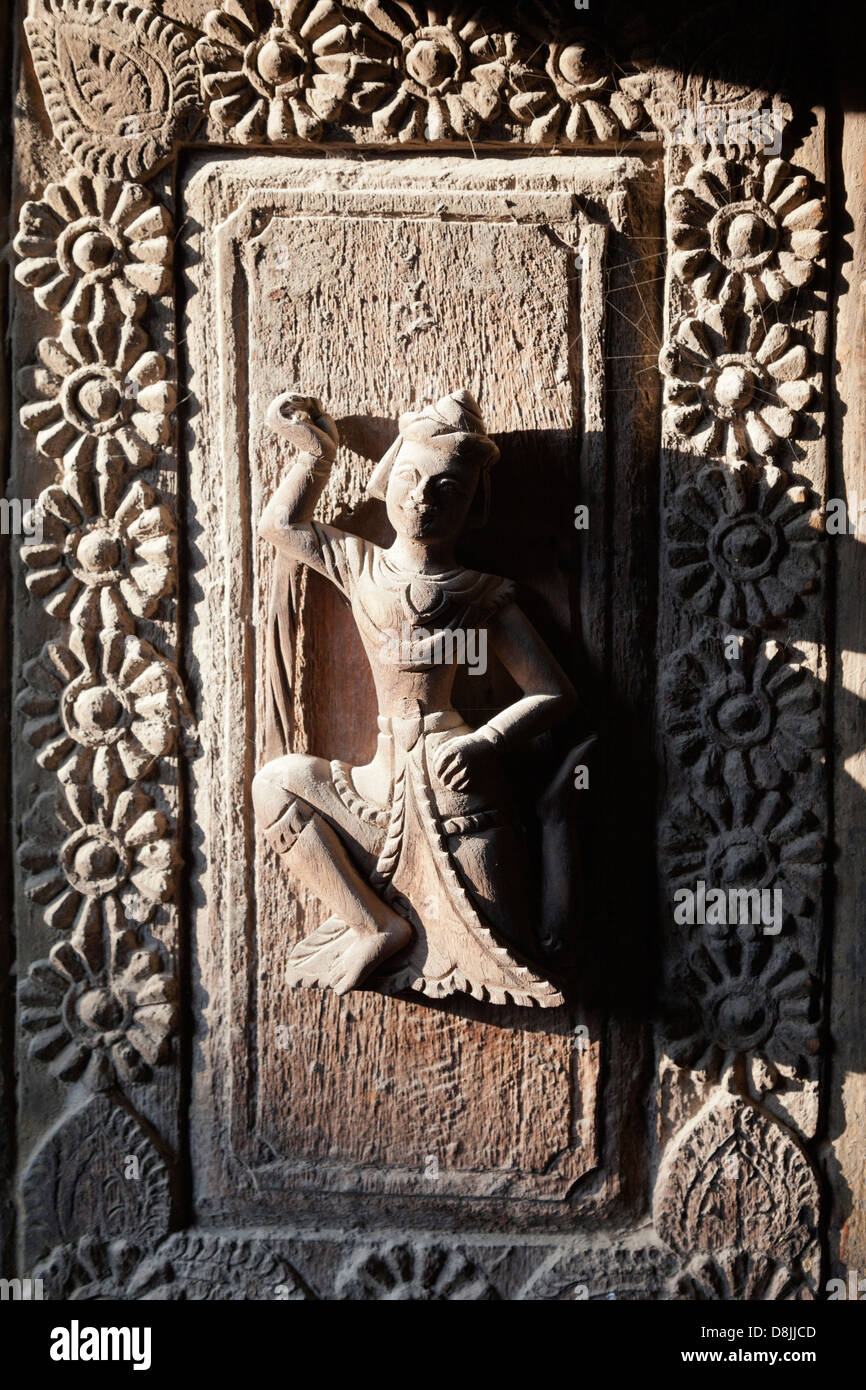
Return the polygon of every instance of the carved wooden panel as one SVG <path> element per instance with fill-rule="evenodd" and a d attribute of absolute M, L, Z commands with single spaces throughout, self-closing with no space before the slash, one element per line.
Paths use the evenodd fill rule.
<path fill-rule="evenodd" d="M 468 15 L 446 6 L 177 1 L 159 8 L 116 0 L 34 0 L 23 10 L 12 191 L 14 428 L 8 495 L 35 501 L 14 577 L 14 890 L 20 1030 L 5 1041 L 4 1080 L 16 1074 L 16 1171 L 7 1174 L 21 1219 L 4 1237 L 10 1267 L 39 1273 L 53 1297 L 303 1298 L 811 1298 L 820 1290 L 829 1197 L 839 1229 L 861 1190 L 848 1145 L 828 1193 L 817 1182 L 828 1109 L 840 1116 L 841 1077 L 822 1066 L 827 949 L 828 778 L 822 743 L 856 707 L 831 670 L 822 510 L 828 497 L 826 129 L 786 80 L 778 30 L 743 52 L 726 10 L 685 15 L 663 35 L 542 3 Z M 582 730 L 599 733 L 592 795 L 577 810 L 582 868 L 564 852 L 565 878 L 586 890 L 561 942 L 574 982 L 566 1006 L 538 1011 L 457 996 L 430 1003 L 364 987 L 343 997 L 288 989 L 285 956 L 322 918 L 254 832 L 251 781 L 264 756 L 267 609 L 274 564 L 255 527 L 288 462 L 264 421 L 269 402 L 287 389 L 319 398 L 338 422 L 343 447 L 316 516 L 370 542 L 384 537 L 382 509 L 364 493 L 373 465 L 396 438 L 399 412 L 462 387 L 477 396 L 501 456 L 491 523 L 467 548 L 466 562 L 515 581 L 524 609 L 582 694 Z M 355 762 L 371 753 L 376 700 L 354 627 L 334 591 L 312 573 L 294 594 L 300 642 L 292 685 L 292 749 Z M 780 894 L 770 931 L 677 915 L 678 893 L 703 889 Z M 455 701 L 473 727 L 509 700 L 506 680 L 494 669 L 463 681 Z M 859 786 L 844 738 L 834 774 L 837 804 L 849 815 Z M 683 134 L 683 118 L 713 102 L 719 133 Z M 858 941 L 848 881 L 841 939 L 852 959 Z M 782 151 L 766 149 L 761 116 L 770 115 Z M 351 1216 L 364 1235 L 326 1238 Z"/>
<path fill-rule="evenodd" d="M 334 1000 L 289 995 L 280 965 L 319 907 L 298 894 L 237 810 L 262 753 L 269 565 L 253 525 L 282 467 L 264 431 L 265 406 L 281 387 L 297 383 L 327 398 L 349 449 L 324 514 L 371 535 L 383 522 L 362 492 L 369 458 L 382 450 L 411 376 L 434 394 L 448 389 L 444 369 L 482 395 L 502 451 L 498 477 L 499 548 L 488 562 L 523 579 L 527 603 L 541 631 L 566 660 L 578 623 L 575 575 L 548 560 L 552 544 L 567 555 L 580 479 L 584 413 L 601 389 L 597 379 L 585 382 L 581 348 L 598 372 L 597 306 L 603 294 L 602 241 L 589 236 L 580 201 L 605 194 L 604 176 L 591 167 L 523 163 L 517 189 L 512 171 L 498 161 L 451 166 L 450 190 L 444 197 L 425 160 L 334 167 L 339 192 L 313 192 L 307 162 L 207 162 L 190 177 L 186 207 L 200 233 L 191 262 L 187 347 L 191 383 L 205 409 L 191 421 L 190 488 L 200 568 L 239 576 L 230 586 L 213 586 L 195 609 L 191 641 L 203 715 L 200 733 L 214 750 L 213 767 L 197 775 L 193 815 L 213 832 L 202 838 L 198 932 L 206 996 L 232 999 L 235 1045 L 213 1033 L 205 1043 L 211 1070 L 229 1068 L 228 1127 L 236 1150 L 263 1168 L 260 1181 L 269 1190 L 296 1186 L 411 1194 L 560 1198 L 598 1163 L 599 1020 L 571 1008 L 528 1022 L 520 1009 L 495 1018 L 474 1005 L 450 1010 L 409 1007 L 367 992 L 347 1011 Z M 364 655 L 323 580 L 308 578 L 298 608 L 307 643 L 296 684 L 295 746 L 358 761 L 368 752 L 375 711 L 368 682 L 357 679 Z M 491 697 L 489 680 L 465 681 L 466 713 L 477 721 Z M 215 1136 L 202 1115 L 201 1133 L 202 1156 L 213 1153 Z M 352 701 L 326 697 L 352 687 Z"/>

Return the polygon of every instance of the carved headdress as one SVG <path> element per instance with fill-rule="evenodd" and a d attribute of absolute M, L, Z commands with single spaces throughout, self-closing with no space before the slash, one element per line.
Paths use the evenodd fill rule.
<path fill-rule="evenodd" d="M 486 431 L 478 404 L 470 392 L 461 389 L 444 396 L 419 412 L 406 412 L 399 417 L 399 435 L 376 466 L 367 486 L 367 494 L 380 500 L 385 500 L 389 476 L 404 442 L 415 442 L 446 451 L 480 468 L 479 487 L 480 515 L 475 518 L 475 525 L 484 525 L 489 505 L 489 471 L 500 455 L 498 448 Z"/>

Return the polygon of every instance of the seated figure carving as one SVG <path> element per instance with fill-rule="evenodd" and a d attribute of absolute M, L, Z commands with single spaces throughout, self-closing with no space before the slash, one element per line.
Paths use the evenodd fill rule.
<path fill-rule="evenodd" d="M 571 712 L 575 696 L 568 678 L 518 606 L 511 581 L 460 566 L 454 553 L 464 529 L 484 523 L 497 447 L 485 430 L 478 404 L 461 389 L 422 410 L 401 417 L 398 437 L 376 467 L 367 491 L 384 501 L 395 539 L 388 549 L 312 518 L 340 443 L 336 426 L 316 400 L 288 393 L 271 402 L 266 424 L 297 450 L 293 464 L 263 513 L 259 534 L 277 548 L 270 681 L 277 684 L 292 656 L 279 648 L 289 602 L 285 564 L 309 566 L 337 586 L 348 602 L 372 670 L 378 704 L 378 747 L 370 764 L 356 767 L 325 757 L 289 752 L 269 760 L 254 777 L 253 796 L 258 823 L 290 874 L 318 897 L 331 915 L 291 951 L 287 965 L 290 982 L 345 993 L 369 981 L 388 993 L 415 991 L 437 999 L 461 990 L 484 1001 L 553 1007 L 563 1002 L 561 990 L 539 970 L 524 835 L 504 770 L 504 752 L 542 733 Z M 453 636 L 479 630 L 522 694 L 477 729 L 469 726 L 451 701 L 461 644 Z"/>

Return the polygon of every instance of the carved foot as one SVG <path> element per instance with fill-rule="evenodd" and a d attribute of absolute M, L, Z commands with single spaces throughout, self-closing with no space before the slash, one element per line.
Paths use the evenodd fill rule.
<path fill-rule="evenodd" d="M 333 916 L 292 949 L 287 964 L 287 981 L 307 987 L 331 988 L 340 996 L 358 987 L 377 966 L 408 944 L 413 931 L 404 919 L 394 914 L 386 930 L 374 935 L 360 933 L 338 917 Z"/>
<path fill-rule="evenodd" d="M 329 983 L 336 994 L 341 995 L 360 985 L 369 973 L 385 960 L 407 945 L 413 933 L 407 922 L 397 918 L 401 926 L 373 936 L 369 935 L 361 936 L 352 930 L 352 940 L 339 959 L 335 961 L 329 976 Z"/>

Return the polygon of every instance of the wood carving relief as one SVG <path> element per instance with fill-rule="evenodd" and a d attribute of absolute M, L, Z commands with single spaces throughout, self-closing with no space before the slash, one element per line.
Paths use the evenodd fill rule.
<path fill-rule="evenodd" d="M 458 389 L 421 411 L 401 415 L 399 438 L 376 466 L 367 491 L 384 502 L 396 541 L 386 550 L 310 519 L 335 457 L 338 430 L 316 401 L 290 394 L 274 399 L 267 423 L 300 452 L 263 515 L 259 532 L 278 549 L 272 626 L 285 635 L 290 619 L 286 563 L 311 565 L 347 597 L 373 672 L 379 710 L 376 756 L 362 767 L 289 752 L 268 762 L 257 774 L 252 795 L 265 834 L 284 866 L 334 911 L 323 924 L 292 949 L 287 966 L 289 982 L 333 988 L 338 995 L 357 987 L 373 973 L 388 991 L 413 990 L 438 999 L 460 990 L 490 1002 L 557 1007 L 563 995 L 527 963 L 539 948 L 528 933 L 528 862 L 522 863 L 523 837 L 501 763 L 506 747 L 540 733 L 569 711 L 575 694 L 567 677 L 513 601 L 513 584 L 459 565 L 454 551 L 464 527 L 485 525 L 497 448 L 486 432 L 478 405 L 469 392 Z M 488 644 L 523 693 L 521 699 L 472 730 L 450 701 L 454 675 Z M 271 655 L 275 730 L 290 698 L 282 688 L 294 654 L 282 647 Z"/>
<path fill-rule="evenodd" d="M 35 499 L 20 564 L 29 607 L 16 705 L 33 764 L 21 765 L 20 888 L 34 906 L 20 949 L 25 1088 L 55 1120 L 44 1132 L 23 1114 L 23 1261 L 56 1295 L 77 1298 L 810 1298 L 818 1291 L 820 1218 L 813 1148 L 818 1125 L 822 874 L 826 860 L 823 402 L 825 212 L 814 140 L 775 158 L 752 144 L 704 151 L 675 139 L 671 106 L 710 86 L 682 60 L 650 62 L 638 43 L 535 4 L 509 16 L 403 2 L 178 4 L 168 13 L 118 0 L 34 0 L 23 25 L 45 114 L 43 176 L 18 199 L 15 276 L 28 317 L 18 378 L 23 492 Z M 586 980 L 603 913 L 578 901 L 582 867 L 557 880 L 554 866 L 580 847 L 565 807 L 595 719 L 645 689 L 655 634 L 630 629 L 618 610 L 639 576 L 658 640 L 657 745 L 662 774 L 660 958 L 675 1008 L 636 1027 Z M 700 883 L 781 903 L 772 925 L 680 920 L 675 895 Z M 451 689 L 468 640 L 481 632 L 514 683 L 483 672 L 470 702 Z M 655 1104 L 661 1164 L 630 1171 L 636 1114 Z M 180 1212 L 178 1104 L 188 1095 L 194 1226 Z M 332 1242 L 308 1227 L 336 1225 L 364 1201 L 368 1233 Z M 530 738 L 538 759 L 535 783 L 502 762 Z M 114 1180 L 129 1153 L 144 1176 L 132 1195 Z M 593 519 L 575 562 L 573 517 L 585 501 Z M 643 265 L 664 282 L 664 308 L 641 293 Z M 766 99 L 759 82 L 727 96 L 752 110 Z M 110 1179 L 97 1201 L 77 1151 Z M 639 532 L 646 550 L 622 560 L 622 537 Z M 597 814 L 601 836 L 616 836 L 616 810 Z"/>

